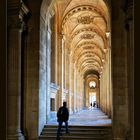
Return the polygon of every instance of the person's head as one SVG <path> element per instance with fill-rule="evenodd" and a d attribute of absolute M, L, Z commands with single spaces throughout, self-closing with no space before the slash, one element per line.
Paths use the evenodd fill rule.
<path fill-rule="evenodd" d="M 63 105 L 64 106 L 66 107 L 67 104 L 64 100 Z"/>

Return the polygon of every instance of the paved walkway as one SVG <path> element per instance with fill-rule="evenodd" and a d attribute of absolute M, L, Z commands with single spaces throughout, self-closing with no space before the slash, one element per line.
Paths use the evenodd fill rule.
<path fill-rule="evenodd" d="M 103 113 L 100 109 L 94 108 L 92 109 L 88 109 L 82 110 L 78 112 L 71 115 L 70 114 L 69 121 L 69 125 L 80 125 L 95 126 L 107 126 L 111 125 L 112 122 L 111 119 L 107 118 L 109 117 Z M 54 118 L 50 120 L 47 124 L 52 125 L 57 125 L 56 117 L 53 117 Z M 56 116 L 56 114 L 54 115 Z"/>

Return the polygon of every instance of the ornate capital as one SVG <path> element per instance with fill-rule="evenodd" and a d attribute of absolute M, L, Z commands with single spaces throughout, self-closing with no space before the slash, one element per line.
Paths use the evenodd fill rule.
<path fill-rule="evenodd" d="M 126 14 L 126 18 L 128 19 L 132 19 L 133 17 L 133 1 L 132 0 L 128 0 L 124 2 L 123 6 L 123 10 Z"/>
<path fill-rule="evenodd" d="M 26 31 L 27 29 L 27 25 L 23 20 L 22 22 L 19 18 L 18 20 L 17 17 L 10 17 L 8 20 L 8 27 L 11 31 L 11 29 L 15 29 L 20 31 L 23 32 L 21 31 Z"/>
<path fill-rule="evenodd" d="M 8 4 L 8 28 L 13 29 L 17 29 L 22 31 L 27 29 L 27 27 L 26 23 L 29 17 L 29 11 L 28 9 L 23 2 L 18 2 L 14 3 L 10 2 Z"/>
<path fill-rule="evenodd" d="M 133 1 L 129 0 L 126 4 L 126 11 L 125 9 L 126 14 L 125 25 L 126 30 L 127 30 L 131 29 L 129 28 L 132 27 L 133 23 Z"/>

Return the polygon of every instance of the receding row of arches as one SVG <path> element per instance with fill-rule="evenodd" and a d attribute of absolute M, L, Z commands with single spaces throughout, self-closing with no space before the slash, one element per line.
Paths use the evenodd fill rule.
<path fill-rule="evenodd" d="M 77 1 L 75 4 L 75 1 L 64 2 L 56 1 L 49 9 L 45 14 L 48 15 L 47 18 L 48 23 L 47 26 L 48 29 L 47 36 L 49 36 L 49 40 L 47 40 L 48 50 L 52 51 L 50 52 L 51 71 L 51 87 L 50 92 L 51 108 L 56 111 L 65 99 L 68 103 L 68 106 L 71 113 L 77 112 L 78 111 L 85 107 L 88 108 L 90 104 L 91 97 L 94 97 L 91 94 L 95 92 L 97 103 L 105 113 L 111 117 L 111 106 L 112 102 L 111 89 L 111 49 L 110 23 L 109 10 L 107 5 L 102 1 Z M 89 83 L 94 80 L 97 86 L 93 89 L 89 88 Z M 63 9 L 59 8 L 63 6 Z M 45 31 L 45 28 L 41 33 Z"/>

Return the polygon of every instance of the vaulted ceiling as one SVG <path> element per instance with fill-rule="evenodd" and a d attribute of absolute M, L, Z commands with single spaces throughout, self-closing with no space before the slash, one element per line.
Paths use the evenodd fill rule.
<path fill-rule="evenodd" d="M 65 37 L 66 44 L 67 48 L 70 52 L 72 58 L 79 68 L 82 73 L 84 74 L 88 71 L 95 71 L 98 73 L 102 72 L 103 65 L 106 59 L 106 51 L 108 47 L 109 42 L 108 37 L 108 32 L 110 31 L 109 22 L 109 13 L 106 5 L 104 1 L 102 0 L 58 0 L 57 3 L 57 7 L 59 7 L 60 11 L 60 21 L 61 25 L 62 33 Z"/>

